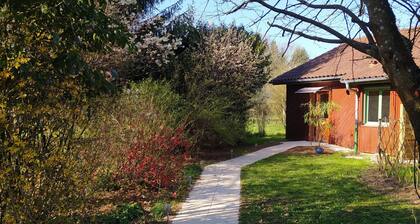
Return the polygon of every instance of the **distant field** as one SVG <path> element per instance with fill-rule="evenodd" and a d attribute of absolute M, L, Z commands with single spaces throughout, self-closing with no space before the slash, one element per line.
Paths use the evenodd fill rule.
<path fill-rule="evenodd" d="M 278 120 L 273 119 L 268 122 L 265 129 L 265 136 L 261 136 L 258 134 L 258 130 L 256 122 L 249 122 L 247 128 L 249 135 L 245 141 L 246 144 L 253 145 L 259 145 L 261 144 L 275 142 L 284 140 L 285 136 L 285 128 L 283 124 Z"/>

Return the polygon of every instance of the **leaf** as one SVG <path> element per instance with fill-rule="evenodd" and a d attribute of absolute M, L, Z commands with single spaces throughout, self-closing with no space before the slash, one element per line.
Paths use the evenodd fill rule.
<path fill-rule="evenodd" d="M 23 65 L 29 62 L 30 60 L 30 58 L 21 56 L 20 56 L 18 57 L 14 60 L 13 68 L 14 67 L 16 69 L 18 69 Z"/>
<path fill-rule="evenodd" d="M 49 11 L 48 5 L 46 4 L 42 4 L 41 7 L 41 11 L 43 14 L 47 14 Z"/>
<path fill-rule="evenodd" d="M 13 76 L 11 72 L 7 70 L 0 72 L 0 78 L 6 79 Z"/>

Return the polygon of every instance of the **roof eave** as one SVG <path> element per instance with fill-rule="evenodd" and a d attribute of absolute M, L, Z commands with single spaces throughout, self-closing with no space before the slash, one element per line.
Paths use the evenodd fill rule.
<path fill-rule="evenodd" d="M 389 82 L 389 81 L 388 77 L 373 77 L 375 78 L 370 78 L 352 79 L 340 80 L 341 83 L 356 83 L 360 84 L 367 83 L 378 83 Z"/>
<path fill-rule="evenodd" d="M 295 84 L 300 83 L 298 84 L 311 82 L 326 81 L 339 81 L 340 79 L 340 77 L 320 77 L 318 78 L 311 78 L 303 79 L 285 80 L 277 81 L 274 79 L 270 81 L 269 82 L 269 83 L 274 85 L 289 84 Z"/>

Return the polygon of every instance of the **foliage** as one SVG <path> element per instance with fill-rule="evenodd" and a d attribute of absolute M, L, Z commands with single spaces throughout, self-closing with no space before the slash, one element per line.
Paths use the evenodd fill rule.
<path fill-rule="evenodd" d="M 267 81 L 268 69 L 269 62 L 268 57 L 265 53 L 265 44 L 257 34 L 251 34 L 242 29 L 233 27 L 227 28 L 222 27 L 209 31 L 204 38 L 204 42 L 198 55 L 196 55 L 198 62 L 203 62 L 196 72 L 204 72 L 202 76 L 190 77 L 195 85 L 199 84 L 198 81 L 202 81 L 204 85 L 198 90 L 205 90 L 199 95 L 210 94 L 214 94 L 219 97 L 226 96 L 233 104 L 231 110 L 241 110 L 241 108 L 246 107 L 246 101 L 252 97 Z M 240 104 L 245 102 L 245 106 Z M 197 91 L 192 93 L 198 93 Z"/>
<path fill-rule="evenodd" d="M 286 86 L 284 85 L 272 86 L 274 85 L 266 85 L 265 90 L 264 88 L 265 93 L 268 97 L 266 103 L 270 109 L 270 115 L 272 118 L 279 119 L 285 124 L 286 98 Z M 270 66 L 270 78 L 272 79 L 292 68 L 290 65 L 290 60 L 287 56 L 282 53 L 283 50 L 279 48 L 275 42 L 272 42 L 269 49 L 272 62 Z"/>
<path fill-rule="evenodd" d="M 164 75 L 163 68 L 175 56 L 175 52 L 181 47 L 181 38 L 173 36 L 168 30 L 172 23 L 178 22 L 178 17 L 176 13 L 180 8 L 181 0 L 177 1 L 168 7 L 156 13 L 154 5 L 163 2 L 160 0 L 148 0 L 146 1 L 128 1 L 128 3 L 123 1 L 113 1 L 107 8 L 107 13 L 114 18 L 122 22 L 129 31 L 131 35 L 129 48 L 114 47 L 111 52 L 99 54 L 90 54 L 86 55 L 90 64 L 96 67 L 107 71 L 108 78 L 120 85 L 124 85 L 129 81 L 139 81 L 151 77 L 157 78 L 161 79 Z M 139 10 L 133 6 L 137 4 L 143 5 Z"/>
<path fill-rule="evenodd" d="M 265 128 L 265 135 L 263 136 L 262 137 L 259 133 L 258 126 L 255 121 L 252 120 L 248 121 L 247 128 L 247 136 L 245 141 L 244 139 L 244 144 L 253 146 L 257 145 L 261 145 L 266 143 L 270 143 L 279 142 L 285 139 L 285 128 L 283 124 L 280 120 L 271 119 L 267 120 L 267 122 Z"/>
<path fill-rule="evenodd" d="M 267 94 L 264 88 L 257 94 L 257 95 L 252 98 L 253 106 L 250 110 L 250 114 L 254 121 L 256 121 L 257 126 L 258 130 L 258 134 L 261 136 L 265 136 L 266 134 L 266 125 L 267 125 L 270 113 L 270 109 L 267 102 L 268 98 Z"/>
<path fill-rule="evenodd" d="M 105 15 L 106 1 L 80 1 L 64 0 L 59 2 L 35 0 L 36 1 L 2 1 L 0 7 L 0 93 L 0 222 L 44 222 L 55 215 L 67 213 L 72 209 L 79 209 L 87 192 L 85 183 L 90 171 L 85 165 L 85 158 L 80 152 L 79 142 L 92 115 L 89 106 L 91 97 L 111 89 L 110 84 L 104 79 L 101 71 L 92 69 L 82 56 L 87 52 L 100 52 L 115 46 L 123 47 L 127 42 L 128 36 L 121 24 Z"/>
<path fill-rule="evenodd" d="M 152 206 L 151 210 L 151 214 L 155 220 L 161 220 L 167 215 L 168 209 L 169 204 L 166 203 L 161 201 L 158 201 Z"/>
<path fill-rule="evenodd" d="M 250 111 L 252 119 L 258 121 L 260 134 L 265 133 L 265 124 L 268 119 L 277 119 L 281 121 L 283 126 L 285 125 L 286 97 L 286 85 L 278 85 L 274 86 L 271 84 L 266 84 L 256 96 L 252 99 L 253 105 Z M 304 48 L 294 48 L 290 55 L 284 55 L 281 48 L 280 50 L 276 43 L 272 42 L 267 50 L 270 54 L 271 60 L 272 62 L 270 66 L 270 78 L 272 79 L 292 68 L 304 63 L 309 59 L 308 55 Z"/>
<path fill-rule="evenodd" d="M 362 224 L 403 223 L 413 223 L 415 217 L 420 215 L 420 208 L 416 205 L 411 205 L 406 201 L 398 199 L 393 195 L 382 194 L 360 182 L 360 174 L 373 166 L 369 161 L 344 158 L 341 154 L 336 155 L 307 156 L 289 155 L 278 155 L 258 162 L 243 169 L 241 174 L 242 182 L 240 217 L 240 223 L 329 223 L 333 224 L 358 222 Z"/>
<path fill-rule="evenodd" d="M 242 28 L 232 27 L 213 27 L 201 26 L 196 28 L 189 26 L 192 31 L 184 38 L 186 47 L 168 67 L 172 73 L 167 72 L 167 74 L 173 74 L 172 79 L 177 90 L 191 103 L 196 115 L 196 131 L 202 133 L 200 141 L 204 146 L 210 143 L 235 145 L 242 139 L 245 133 L 245 128 L 244 124 L 247 119 L 247 111 L 250 106 L 250 100 L 267 81 L 269 58 L 265 51 L 266 44 L 259 35 L 247 32 Z"/>
<path fill-rule="evenodd" d="M 99 173 L 96 180 L 94 184 L 96 190 L 111 191 L 115 191 L 121 189 L 121 187 L 117 181 L 114 175 L 108 170 L 107 170 L 102 173 Z"/>
<path fill-rule="evenodd" d="M 165 127 L 161 127 L 159 131 L 150 136 L 142 134 L 139 134 L 137 139 L 128 150 L 126 154 L 126 159 L 122 167 L 123 173 L 129 177 L 127 178 L 135 183 L 145 183 L 153 187 L 158 188 L 175 189 L 185 163 L 189 160 L 189 155 L 188 150 L 190 149 L 191 145 L 190 141 L 184 136 L 185 129 L 180 127 L 175 130 Z"/>
<path fill-rule="evenodd" d="M 136 220 L 140 218 L 144 215 L 144 211 L 138 203 L 131 203 L 127 204 L 123 204 L 119 206 L 118 207 L 114 212 L 96 217 L 94 223 L 111 224 L 129 224 Z"/>
<path fill-rule="evenodd" d="M 338 105 L 333 102 L 310 102 L 302 105 L 302 106 L 306 106 L 308 107 L 307 111 L 304 115 L 304 122 L 311 126 L 316 128 L 315 135 L 315 139 L 319 142 L 319 146 L 322 140 L 324 134 L 325 134 L 331 129 L 332 125 L 332 124 L 329 118 L 328 120 L 328 115 L 335 110 L 338 109 Z"/>
<path fill-rule="evenodd" d="M 184 177 L 186 177 L 188 180 L 190 176 L 193 179 L 195 179 L 199 177 L 202 171 L 202 168 L 197 164 L 190 164 L 186 166 L 185 167 L 183 171 Z"/>
<path fill-rule="evenodd" d="M 290 68 L 294 68 L 308 61 L 309 60 L 309 56 L 305 49 L 301 47 L 296 47 L 298 48 L 293 49 L 292 55 L 290 57 L 289 62 L 289 66 Z"/>
<path fill-rule="evenodd" d="M 196 143 L 196 137 L 215 139 L 222 143 L 236 144 L 243 134 L 249 100 L 266 81 L 268 61 L 263 40 L 257 35 L 236 27 L 202 28 L 193 27 L 200 35 L 196 42 L 180 46 L 185 34 L 178 26 L 169 32 L 168 23 L 169 11 L 157 16 L 151 16 L 154 6 L 162 0 L 125 1 L 74 0 L 50 1 L 43 0 L 25 1 L 7 1 L 0 3 L 0 126 L 0 222 L 15 223 L 37 222 L 41 223 L 84 212 L 84 203 L 98 190 L 110 191 L 141 186 L 152 192 L 164 188 L 176 192 L 177 183 L 182 181 L 183 170 Z M 104 222 L 124 222 L 137 218 L 138 205 L 126 205 L 108 217 L 104 217 Z M 170 79 L 173 83 L 148 80 L 147 76 L 156 79 Z M 131 83 L 126 87 L 127 80 L 142 82 L 137 84 Z M 185 59 L 193 59 L 193 65 Z M 122 88 L 117 90 L 113 82 Z"/>
<path fill-rule="evenodd" d="M 193 123 L 191 128 L 194 134 L 197 138 L 198 147 L 207 148 L 213 148 L 217 146 L 223 146 L 228 145 L 232 146 L 237 144 L 245 135 L 245 132 L 242 121 L 236 113 L 228 113 L 231 103 L 226 100 L 216 96 L 207 96 L 207 98 L 200 102 L 191 102 L 194 113 L 192 115 Z"/>
<path fill-rule="evenodd" d="M 169 83 L 165 82 L 153 81 L 149 79 L 137 84 L 133 84 L 121 94 L 111 99 L 100 99 L 102 109 L 98 111 L 94 124 L 90 127 L 92 139 L 88 144 L 92 166 L 97 167 L 95 176 L 99 177 L 110 174 L 115 178 L 123 178 L 130 183 L 145 183 L 154 187 L 166 187 L 173 186 L 172 181 L 178 177 L 188 153 L 193 144 L 187 136 L 188 115 L 185 108 L 185 101 L 177 94 L 172 91 Z M 130 187 L 123 184 L 121 187 Z"/>
<path fill-rule="evenodd" d="M 416 161 L 412 158 L 418 157 L 413 152 L 415 147 L 414 142 L 414 134 L 411 126 L 407 119 L 406 115 L 403 113 L 399 120 L 390 119 L 387 123 L 385 129 L 382 124 L 378 128 L 378 134 L 379 140 L 378 149 L 378 161 L 379 169 L 388 177 L 396 179 L 400 184 L 405 185 L 412 184 L 414 180 L 418 186 L 420 183 L 420 179 L 415 177 L 414 172 L 418 173 L 420 168 L 417 166 Z"/>

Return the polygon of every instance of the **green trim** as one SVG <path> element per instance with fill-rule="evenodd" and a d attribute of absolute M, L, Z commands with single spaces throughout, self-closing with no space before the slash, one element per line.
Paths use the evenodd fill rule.
<path fill-rule="evenodd" d="M 354 150 L 356 156 L 358 153 L 358 124 L 355 125 L 354 136 Z"/>
<path fill-rule="evenodd" d="M 372 123 L 378 122 L 382 115 L 382 100 L 384 91 L 389 91 L 391 90 L 390 87 L 368 87 L 364 88 L 364 94 L 363 101 L 364 99 L 363 106 L 363 123 L 366 124 L 370 122 L 374 122 Z M 369 92 L 371 91 L 378 91 L 378 108 L 377 121 L 370 121 L 368 120 L 369 108 Z"/>
<path fill-rule="evenodd" d="M 390 90 L 392 89 L 388 86 L 379 86 L 375 87 L 364 87 L 363 90 L 365 91 L 374 90 L 378 91 L 377 90 L 381 91 L 382 90 Z"/>
<path fill-rule="evenodd" d="M 363 101 L 364 99 L 363 106 L 364 104 L 363 109 L 363 122 L 364 124 L 367 123 L 368 107 L 369 107 L 367 101 L 368 103 L 369 91 L 365 91 L 364 93 L 364 97 Z"/>

